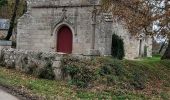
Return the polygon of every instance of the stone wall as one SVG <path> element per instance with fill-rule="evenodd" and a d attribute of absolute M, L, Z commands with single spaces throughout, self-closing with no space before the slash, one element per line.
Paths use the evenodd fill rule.
<path fill-rule="evenodd" d="M 102 0 L 26 0 L 28 1 L 28 5 L 32 7 L 48 6 L 63 6 L 78 5 L 84 5 L 95 4 L 93 3 L 98 4 L 100 4 L 98 3 Z"/>
<path fill-rule="evenodd" d="M 1 52 L 2 49 L 7 49 L 11 48 L 12 44 L 12 41 L 10 41 L 0 40 L 0 57 L 2 53 Z"/>
<path fill-rule="evenodd" d="M 1 49 L 0 59 L 0 63 L 4 65 L 3 66 L 10 68 L 15 68 L 17 70 L 21 71 L 25 73 L 33 74 L 38 76 L 39 74 L 40 76 L 43 70 L 45 72 L 47 70 L 44 68 L 52 68 L 52 72 L 50 73 L 44 73 L 44 74 L 48 74 L 52 75 L 53 72 L 56 80 L 57 79 L 58 80 L 62 78 L 62 74 L 60 66 L 61 57 L 62 59 L 63 55 L 61 54 L 59 54 L 51 52 L 45 53 L 47 52 L 29 51 L 22 50 L 10 49 Z"/>

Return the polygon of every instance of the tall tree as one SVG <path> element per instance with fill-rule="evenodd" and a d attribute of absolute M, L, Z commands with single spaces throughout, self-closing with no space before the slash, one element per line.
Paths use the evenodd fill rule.
<path fill-rule="evenodd" d="M 0 0 L 0 7 L 1 7 L 6 4 L 7 4 L 7 0 Z"/>
<path fill-rule="evenodd" d="M 17 19 L 21 16 L 22 16 L 25 11 L 26 11 L 27 7 L 26 0 L 21 0 L 17 1 L 19 2 L 16 6 L 16 0 L 0 0 L 0 18 L 11 19 L 10 24 L 11 22 L 10 26 L 11 24 L 10 28 L 12 25 L 11 21 L 12 23 L 13 18 L 14 20 L 14 21 L 13 25 L 15 26 L 13 26 L 15 29 L 17 21 L 15 20 Z M 16 16 L 15 16 L 14 12 L 15 13 L 16 13 Z M 14 15 L 16 18 L 14 19 L 14 17 Z M 8 30 L 11 31 L 11 30 L 12 29 Z M 16 8 L 17 6 L 17 10 Z M 16 10 L 16 12 L 14 11 Z"/>
<path fill-rule="evenodd" d="M 141 32 L 145 33 L 147 35 L 156 35 L 154 34 L 163 35 L 168 35 L 169 38 L 170 36 L 170 23 L 169 25 L 170 19 L 170 1 L 168 0 L 102 0 L 103 8 L 106 11 L 111 11 L 113 15 L 114 16 L 119 20 L 124 21 L 129 32 L 133 34 L 134 35 L 136 35 Z M 163 57 L 165 59 L 170 59 L 170 45 L 169 45 Z"/>
<path fill-rule="evenodd" d="M 10 26 L 8 32 L 8 33 L 5 39 L 8 40 L 9 40 L 12 35 L 13 29 L 14 29 L 15 21 L 17 14 L 17 12 L 20 0 L 15 0 L 15 4 L 12 17 L 10 22 Z"/>

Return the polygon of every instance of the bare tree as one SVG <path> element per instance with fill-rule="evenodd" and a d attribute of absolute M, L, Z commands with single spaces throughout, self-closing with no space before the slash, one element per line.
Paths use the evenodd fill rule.
<path fill-rule="evenodd" d="M 12 17 L 10 23 L 10 25 L 7 36 L 6 36 L 5 40 L 9 40 L 12 35 L 13 30 L 15 25 L 15 21 L 17 14 L 17 12 L 20 0 L 15 0 L 15 4 Z"/>

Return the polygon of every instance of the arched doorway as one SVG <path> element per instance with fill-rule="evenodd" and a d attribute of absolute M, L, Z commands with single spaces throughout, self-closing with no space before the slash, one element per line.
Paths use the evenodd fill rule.
<path fill-rule="evenodd" d="M 69 54 L 73 53 L 72 52 L 72 44 L 73 38 L 71 29 L 67 26 L 63 26 L 58 30 L 57 37 L 57 52 L 61 52 Z"/>

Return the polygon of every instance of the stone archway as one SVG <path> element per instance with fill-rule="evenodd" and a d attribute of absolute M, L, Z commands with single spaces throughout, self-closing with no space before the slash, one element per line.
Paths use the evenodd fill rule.
<path fill-rule="evenodd" d="M 57 49 L 56 51 L 59 52 L 70 54 L 72 53 L 73 43 L 73 35 L 71 30 L 68 26 L 64 25 L 65 26 L 60 27 L 58 31 L 57 32 L 57 42 L 56 40 L 57 44 L 56 42 L 57 46 L 56 45 Z"/>

